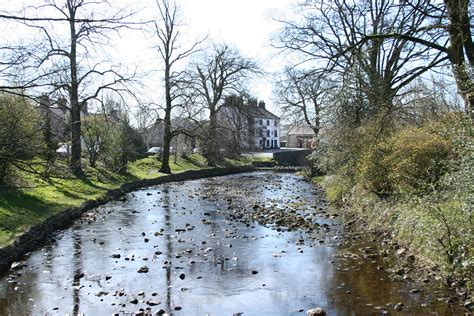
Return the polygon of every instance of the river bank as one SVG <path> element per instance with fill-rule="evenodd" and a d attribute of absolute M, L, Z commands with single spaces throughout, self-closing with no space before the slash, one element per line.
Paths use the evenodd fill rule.
<path fill-rule="evenodd" d="M 76 207 L 72 207 L 64 210 L 58 214 L 50 216 L 39 224 L 33 226 L 16 238 L 10 245 L 0 248 L 0 274 L 4 273 L 10 268 L 11 264 L 17 261 L 27 253 L 34 250 L 48 239 L 54 231 L 67 228 L 71 225 L 86 212 L 94 208 L 113 200 L 119 199 L 124 200 L 124 195 L 129 192 L 142 188 L 162 183 L 183 181 L 201 178 L 220 176 L 254 170 L 253 166 L 236 166 L 234 167 L 205 169 L 199 170 L 190 170 L 175 174 L 169 175 L 164 175 L 158 178 L 147 179 L 124 183 L 118 188 L 105 191 L 100 197 L 88 200 Z"/>
<path fill-rule="evenodd" d="M 114 201 L 88 212 L 70 228 L 55 234 L 54 239 L 29 255 L 27 259 L 0 282 L 0 313 L 19 312 L 45 314 L 60 313 L 125 314 L 169 313 L 175 315 L 217 315 L 243 313 L 247 315 L 298 315 L 319 305 L 331 315 L 396 313 L 458 315 L 460 310 L 440 302 L 423 288 L 414 294 L 412 284 L 390 280 L 387 270 L 391 265 L 391 259 L 380 254 L 370 238 L 348 232 L 345 216 L 329 206 L 323 192 L 293 173 L 260 171 L 207 179 L 164 183 L 128 193 L 126 199 Z M 46 299 L 59 291 L 64 294 L 56 300 Z"/>
<path fill-rule="evenodd" d="M 461 269 L 454 267 L 452 262 L 448 261 L 449 251 L 442 252 L 438 249 L 444 238 L 455 240 L 455 235 L 459 233 L 460 226 L 469 225 L 469 221 L 464 222 L 457 218 L 440 214 L 439 220 L 446 223 L 437 223 L 433 221 L 434 214 L 429 210 L 434 206 L 427 203 L 423 205 L 417 198 L 407 196 L 403 199 L 399 198 L 381 198 L 359 186 L 354 188 L 341 199 L 338 187 L 342 184 L 335 185 L 334 180 L 328 177 L 313 177 L 312 182 L 323 187 L 328 195 L 330 201 L 339 208 L 348 219 L 348 229 L 356 234 L 365 234 L 371 236 L 374 242 L 384 255 L 391 254 L 394 258 L 394 266 L 388 270 L 392 279 L 396 281 L 415 283 L 417 287 L 423 287 L 437 296 L 438 300 L 450 305 L 458 305 L 463 307 L 466 313 L 472 313 L 474 309 L 472 276 L 474 272 L 468 268 Z M 457 213 L 454 207 L 450 207 L 447 212 Z M 456 247 L 452 243 L 445 247 Z"/>

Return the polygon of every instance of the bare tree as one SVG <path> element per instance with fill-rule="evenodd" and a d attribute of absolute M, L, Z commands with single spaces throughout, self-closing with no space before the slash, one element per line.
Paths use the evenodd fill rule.
<path fill-rule="evenodd" d="M 359 72 L 360 87 L 378 114 L 390 117 L 399 103 L 394 101 L 411 82 L 433 68 L 444 64 L 448 58 L 426 46 L 421 46 L 404 38 L 386 38 L 382 35 L 390 32 L 404 34 L 408 37 L 416 34 L 417 30 L 424 27 L 428 18 L 408 9 L 400 2 L 394 0 L 374 1 L 351 1 L 337 0 L 330 2 L 319 0 L 305 1 L 300 7 L 299 15 L 301 19 L 295 22 L 283 21 L 284 27 L 277 47 L 301 54 L 302 58 L 311 66 L 325 72 L 326 76 L 337 75 L 344 83 L 344 78 L 352 67 L 357 67 Z M 436 31 L 426 31 L 425 40 L 436 42 L 443 42 L 443 33 Z M 414 1 L 422 6 L 426 1 Z"/>
<path fill-rule="evenodd" d="M 219 152 L 216 140 L 218 126 L 217 115 L 224 104 L 225 96 L 233 94 L 242 94 L 245 89 L 246 80 L 252 75 L 258 74 L 260 71 L 256 63 L 249 59 L 244 57 L 235 49 L 223 44 L 218 45 L 214 45 L 212 54 L 205 57 L 195 65 L 195 69 L 190 72 L 191 84 L 196 93 L 198 101 L 209 113 L 209 122 L 208 131 L 205 137 L 207 146 L 204 151 L 208 164 L 212 166 L 216 165 L 219 159 Z"/>
<path fill-rule="evenodd" d="M 445 48 L 434 42 L 424 42 L 419 40 L 419 36 L 412 39 L 415 43 L 419 43 L 436 49 L 446 54 L 449 58 L 453 70 L 453 74 L 458 88 L 458 92 L 464 100 L 466 113 L 474 120 L 474 40 L 472 35 L 473 21 L 473 13 L 471 1 L 467 0 L 453 1 L 444 0 L 444 4 L 446 8 L 448 20 L 448 24 L 446 28 L 449 36 L 449 46 Z M 421 14 L 426 14 L 426 12 L 420 10 L 414 6 L 415 10 Z M 443 25 L 440 26 L 444 29 Z"/>
<path fill-rule="evenodd" d="M 179 31 L 179 8 L 174 1 L 170 3 L 170 0 L 155 0 L 158 8 L 160 21 L 155 23 L 155 34 L 158 40 L 156 48 L 164 64 L 164 81 L 165 85 L 164 94 L 165 101 L 164 108 L 164 136 L 163 145 L 162 164 L 159 171 L 167 174 L 171 173 L 171 169 L 169 165 L 170 147 L 172 139 L 177 133 L 173 132 L 171 124 L 172 112 L 175 107 L 180 106 L 178 100 L 182 95 L 180 88 L 182 71 L 175 71 L 178 62 L 188 57 L 192 54 L 196 52 L 198 46 L 203 40 L 195 42 L 186 49 L 181 49 L 180 45 L 181 35 Z"/>
<path fill-rule="evenodd" d="M 217 134 L 217 141 L 219 142 L 220 148 L 222 148 L 230 155 L 236 157 L 240 156 L 243 151 L 251 151 L 256 149 L 255 142 L 255 134 L 256 134 L 254 118 L 252 114 L 252 109 L 256 107 L 251 104 L 252 99 L 246 102 L 244 101 L 244 97 L 240 95 L 230 95 L 225 98 L 224 103 L 218 113 L 219 131 Z M 248 96 L 245 97 L 249 100 Z"/>
<path fill-rule="evenodd" d="M 116 32 L 125 27 L 131 27 L 136 24 L 130 20 L 134 14 L 125 9 L 115 8 L 110 1 L 78 0 L 48 0 L 37 5 L 27 7 L 18 14 L 8 12 L 0 15 L 2 19 L 19 23 L 37 31 L 33 40 L 37 43 L 18 49 L 11 49 L 16 57 L 9 59 L 16 62 L 12 66 L 19 65 L 23 71 L 17 73 L 17 78 L 20 82 L 5 89 L 16 94 L 19 86 L 31 95 L 33 89 L 40 90 L 43 94 L 46 90 L 52 97 L 64 96 L 68 101 L 71 129 L 71 152 L 70 167 L 76 175 L 82 175 L 81 150 L 81 111 L 86 113 L 88 103 L 98 99 L 101 93 L 108 89 L 119 93 L 129 90 L 123 85 L 132 79 L 133 75 L 124 75 L 120 68 L 100 59 L 98 53 L 110 39 L 110 33 Z"/>
<path fill-rule="evenodd" d="M 474 25 L 472 21 L 474 12 L 471 1 L 467 0 L 453 1 L 445 0 L 442 2 L 434 3 L 417 1 L 413 3 L 408 1 L 404 2 L 404 7 L 414 15 L 419 16 L 428 21 L 423 27 L 413 27 L 410 33 L 397 32 L 397 30 L 391 30 L 386 33 L 375 36 L 367 36 L 361 41 L 384 38 L 399 39 L 411 42 L 421 47 L 425 47 L 437 52 L 449 60 L 457 87 L 459 95 L 463 98 L 466 113 L 474 120 L 474 39 L 472 35 Z M 438 40 L 431 38 L 427 38 L 426 34 L 434 32 L 435 29 L 442 36 L 442 40 Z"/>
<path fill-rule="evenodd" d="M 464 100 L 466 112 L 473 118 L 474 96 L 474 43 L 472 35 L 472 6 L 469 0 L 436 2 L 420 0 L 414 1 L 397 1 L 393 0 L 381 1 L 361 1 L 349 2 L 337 0 L 330 4 L 319 1 L 308 1 L 304 6 L 303 14 L 306 24 L 287 22 L 282 38 L 284 43 L 281 47 L 301 52 L 311 59 L 324 59 L 328 68 L 334 70 L 350 60 L 360 61 L 361 52 L 367 54 L 367 82 L 372 86 L 380 86 L 375 91 L 382 91 L 379 96 L 391 96 L 433 67 L 449 62 L 451 64 L 458 91 Z M 384 55 L 376 53 L 380 50 Z M 373 98 L 378 96 L 368 95 Z"/>
<path fill-rule="evenodd" d="M 283 78 L 277 82 L 277 94 L 284 113 L 285 114 L 294 118 L 298 121 L 302 122 L 311 127 L 317 139 L 320 129 L 323 116 L 323 111 L 324 105 L 330 103 L 331 96 L 335 91 L 338 86 L 323 74 L 307 71 L 303 71 L 289 67 L 285 69 Z"/>

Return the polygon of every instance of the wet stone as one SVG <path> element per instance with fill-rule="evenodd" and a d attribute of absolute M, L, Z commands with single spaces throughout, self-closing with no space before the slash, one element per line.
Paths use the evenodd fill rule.
<path fill-rule="evenodd" d="M 140 269 L 136 272 L 141 273 L 147 273 L 149 272 L 149 268 L 146 266 L 142 266 L 144 267 L 138 268 Z"/>
<path fill-rule="evenodd" d="M 326 311 L 322 308 L 320 307 L 316 307 L 318 308 L 311 309 L 307 311 L 307 316 L 324 316 L 326 315 Z"/>
<path fill-rule="evenodd" d="M 398 311 L 402 311 L 404 307 L 404 304 L 400 302 L 396 304 L 395 303 L 394 310 Z"/>

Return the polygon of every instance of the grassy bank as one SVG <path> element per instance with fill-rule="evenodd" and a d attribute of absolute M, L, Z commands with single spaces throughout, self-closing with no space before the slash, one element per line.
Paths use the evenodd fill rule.
<path fill-rule="evenodd" d="M 3 189 L 0 196 L 0 247 L 8 244 L 18 235 L 24 232 L 30 227 L 43 221 L 47 218 L 62 211 L 67 208 L 80 205 L 84 201 L 100 197 L 108 190 L 119 187 L 123 183 L 139 180 L 155 178 L 164 175 L 157 172 L 160 166 L 160 161 L 153 157 L 148 157 L 129 163 L 127 174 L 117 174 L 103 168 L 85 168 L 85 177 L 79 179 L 71 176 L 43 178 L 38 175 L 17 171 L 15 183 L 16 188 Z M 171 156 L 170 165 L 173 173 L 178 173 L 189 170 L 196 170 L 206 168 L 205 160 L 202 156 L 194 154 L 187 157 L 178 157 L 176 161 Z"/>

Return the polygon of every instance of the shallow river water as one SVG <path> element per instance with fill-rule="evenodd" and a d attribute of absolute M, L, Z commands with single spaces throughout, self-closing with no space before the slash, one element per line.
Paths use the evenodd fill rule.
<path fill-rule="evenodd" d="M 388 273 L 384 271 L 389 262 L 382 258 L 364 259 L 353 250 L 372 245 L 361 239 L 354 239 L 344 232 L 341 217 L 328 208 L 321 192 L 294 174 L 288 173 L 256 172 L 215 178 L 165 184 L 128 194 L 126 201 L 112 202 L 91 212 L 69 229 L 57 234 L 52 241 L 26 258 L 26 266 L 18 270 L 11 271 L 0 280 L 0 315 L 126 315 L 163 312 L 176 315 L 305 315 L 308 309 L 320 306 L 332 315 L 458 315 L 459 311 L 453 310 L 439 302 L 424 291 L 413 293 L 410 284 L 390 281 Z M 251 212 L 259 206 L 304 216 L 317 224 L 318 229 L 289 231 L 280 225 L 261 226 L 256 222 L 245 221 L 242 212 Z"/>

